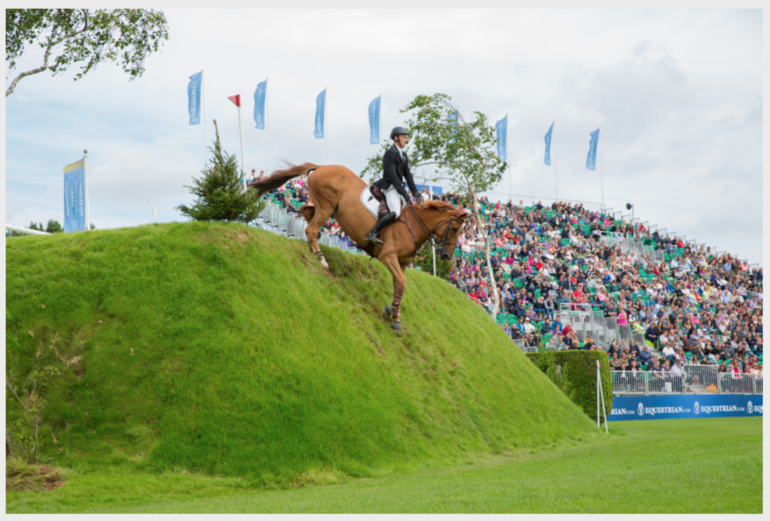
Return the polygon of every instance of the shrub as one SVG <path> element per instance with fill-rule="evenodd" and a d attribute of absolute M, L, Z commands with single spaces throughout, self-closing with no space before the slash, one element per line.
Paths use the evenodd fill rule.
<path fill-rule="evenodd" d="M 599 360 L 606 411 L 609 416 L 612 406 L 612 384 L 609 364 L 606 353 L 602 351 L 563 351 L 559 352 L 546 351 L 525 355 L 544 373 L 577 405 L 593 420 L 596 421 L 596 360 Z M 600 409 L 600 416 L 603 422 L 603 414 Z M 559 374 L 559 365 L 561 369 Z"/>

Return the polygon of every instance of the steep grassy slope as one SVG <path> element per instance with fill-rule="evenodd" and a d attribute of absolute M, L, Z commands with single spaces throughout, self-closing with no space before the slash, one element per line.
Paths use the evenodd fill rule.
<path fill-rule="evenodd" d="M 52 343 L 68 365 L 49 389 L 41 441 L 43 454 L 55 464 L 73 467 L 126 464 L 148 469 L 185 469 L 225 475 L 248 475 L 264 481 L 286 481 L 312 469 L 327 469 L 363 476 L 378 468 L 395 468 L 419 461 L 450 461 L 465 454 L 494 453 L 593 435 L 596 428 L 491 322 L 486 314 L 450 285 L 410 269 L 403 307 L 404 336 L 396 338 L 379 314 L 392 297 L 391 277 L 380 263 L 334 250 L 324 250 L 332 272 L 326 275 L 305 244 L 239 225 L 187 223 L 6 240 L 8 326 L 10 367 L 25 366 L 38 349 L 49 350 Z M 18 414 L 19 406 L 7 397 L 8 421 Z"/>

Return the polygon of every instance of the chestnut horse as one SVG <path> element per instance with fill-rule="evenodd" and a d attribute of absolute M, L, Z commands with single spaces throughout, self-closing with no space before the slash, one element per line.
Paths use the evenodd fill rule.
<path fill-rule="evenodd" d="M 400 334 L 400 310 L 402 298 L 406 287 L 405 267 L 412 262 L 417 251 L 426 241 L 434 241 L 438 257 L 447 261 L 453 255 L 461 228 L 468 216 L 464 211 L 455 209 L 450 203 L 431 201 L 406 207 L 397 221 L 386 227 L 380 234 L 383 244 L 368 244 L 364 238 L 378 220 L 361 204 L 360 195 L 367 185 L 363 180 L 346 167 L 335 165 L 318 166 L 310 162 L 275 172 L 265 180 L 248 183 L 261 195 L 268 191 L 279 187 L 295 177 L 307 176 L 307 186 L 312 205 L 301 206 L 300 210 L 308 223 L 305 231 L 311 251 L 315 253 L 325 269 L 329 267 L 317 242 L 322 227 L 330 217 L 334 217 L 346 234 L 371 256 L 383 263 L 393 276 L 394 296 L 392 306 L 386 306 L 383 316 L 392 318 L 391 329 Z"/>

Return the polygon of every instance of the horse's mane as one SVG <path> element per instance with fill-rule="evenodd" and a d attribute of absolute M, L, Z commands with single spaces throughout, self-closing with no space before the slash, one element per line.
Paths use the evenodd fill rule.
<path fill-rule="evenodd" d="M 419 209 L 430 210 L 437 210 L 442 212 L 459 211 L 452 204 L 442 201 L 430 200 L 423 203 L 417 204 L 414 206 Z"/>

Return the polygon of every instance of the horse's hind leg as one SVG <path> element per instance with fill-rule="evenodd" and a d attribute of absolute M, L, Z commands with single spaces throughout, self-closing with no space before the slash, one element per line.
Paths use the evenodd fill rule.
<path fill-rule="evenodd" d="M 306 236 L 311 250 L 319 259 L 322 265 L 326 269 L 330 269 L 317 242 L 320 235 L 320 230 L 332 214 L 332 210 L 316 207 L 307 207 L 308 210 L 302 212 L 307 218 L 310 213 L 309 208 L 314 208 L 315 210 L 305 230 Z"/>

